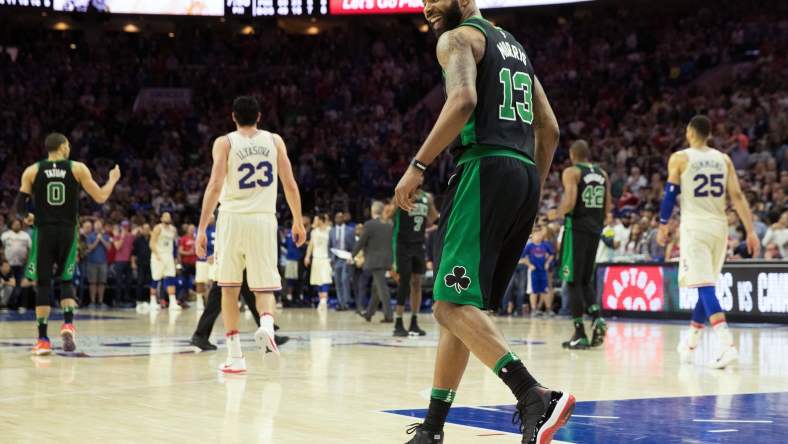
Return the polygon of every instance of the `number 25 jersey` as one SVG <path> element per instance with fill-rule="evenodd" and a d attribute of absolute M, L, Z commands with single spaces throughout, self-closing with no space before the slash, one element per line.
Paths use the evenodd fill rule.
<path fill-rule="evenodd" d="M 723 232 L 727 229 L 726 208 L 726 191 L 728 175 L 728 170 L 725 155 L 713 148 L 700 149 L 689 148 L 682 151 L 689 159 L 681 178 L 680 210 L 681 214 L 681 225 L 683 229 L 692 229 L 715 232 Z"/>
<path fill-rule="evenodd" d="M 256 134 L 250 137 L 244 136 L 237 131 L 227 134 L 230 144 L 227 166 L 227 173 L 220 201 L 220 211 L 224 213 L 264 213 L 275 214 L 278 182 L 277 177 L 277 148 L 271 133 L 260 129 Z"/>

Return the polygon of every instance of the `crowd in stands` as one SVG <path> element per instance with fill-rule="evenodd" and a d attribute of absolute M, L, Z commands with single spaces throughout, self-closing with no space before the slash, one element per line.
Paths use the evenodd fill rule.
<path fill-rule="evenodd" d="M 233 129 L 229 106 L 234 95 L 255 93 L 265 111 L 260 125 L 281 134 L 287 144 L 308 214 L 344 212 L 355 222 L 367 220 L 370 199 L 386 199 L 435 120 L 435 112 L 423 100 L 440 85 L 441 75 L 434 54 L 435 37 L 420 32 L 409 19 L 396 18 L 386 22 L 339 27 L 316 36 L 290 35 L 275 27 L 258 26 L 256 35 L 241 35 L 184 24 L 175 36 L 86 31 L 57 31 L 12 26 L 0 31 L 0 114 L 0 215 L 0 232 L 19 233 L 10 210 L 23 168 L 44 156 L 42 140 L 48 131 L 63 131 L 70 139 L 73 157 L 87 163 L 101 182 L 114 163 L 120 163 L 124 175 L 110 201 L 100 206 L 83 200 L 86 271 L 96 282 L 87 299 L 99 305 L 104 275 L 128 275 L 133 265 L 125 237 L 112 258 L 116 235 L 144 237 L 144 224 L 154 224 L 162 212 L 169 211 L 184 235 L 197 220 L 203 187 L 209 175 L 211 143 L 216 137 Z M 788 258 L 788 24 L 785 4 L 771 0 L 704 2 L 672 13 L 642 14 L 630 7 L 579 7 L 572 17 L 531 16 L 523 11 L 501 17 L 500 24 L 513 32 L 524 44 L 559 119 L 562 135 L 553 170 L 543 192 L 543 213 L 557 205 L 561 195 L 560 171 L 568 165 L 567 147 L 579 137 L 590 142 L 593 159 L 610 173 L 616 209 L 606 225 L 597 260 L 674 260 L 678 254 L 677 238 L 663 248 L 656 243 L 655 230 L 669 153 L 684 146 L 684 126 L 696 112 L 708 113 L 715 125 L 711 145 L 730 155 L 754 212 L 756 230 L 764 245 L 763 260 Z M 135 107 L 135 99 L 143 87 L 191 88 L 191 106 L 173 109 Z M 448 152 L 431 167 L 425 186 L 439 198 L 454 165 Z M 731 211 L 729 258 L 748 258 L 741 224 Z M 4 259 L 14 271 L 19 265 L 18 247 L 21 235 L 3 235 Z M 541 220 L 547 241 L 556 242 L 561 225 Z M 108 274 L 101 264 L 124 263 Z M 287 215 L 283 199 L 279 199 L 284 219 Z"/>

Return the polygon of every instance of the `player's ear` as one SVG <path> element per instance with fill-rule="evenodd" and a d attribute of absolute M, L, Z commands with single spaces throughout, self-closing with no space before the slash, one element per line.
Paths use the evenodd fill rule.
<path fill-rule="evenodd" d="M 261 113 L 259 112 L 258 111 L 257 116 L 256 123 L 259 123 L 261 119 Z"/>

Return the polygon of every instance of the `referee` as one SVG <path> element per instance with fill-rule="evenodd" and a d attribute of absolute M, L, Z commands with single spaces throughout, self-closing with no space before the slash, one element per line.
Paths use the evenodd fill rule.
<path fill-rule="evenodd" d="M 47 355 L 52 353 L 51 343 L 47 333 L 47 325 L 50 312 L 49 297 L 53 281 L 60 289 L 61 306 L 64 313 L 64 324 L 61 330 L 64 351 L 70 352 L 76 350 L 75 329 L 73 323 L 74 311 L 77 306 L 73 284 L 73 276 L 77 260 L 79 196 L 80 186 L 98 203 L 103 203 L 108 199 L 120 177 L 120 170 L 117 165 L 110 171 L 107 183 L 101 187 L 93 180 L 90 170 L 82 163 L 69 160 L 70 144 L 62 133 L 50 133 L 45 140 L 48 158 L 27 167 L 22 175 L 20 189 L 15 204 L 19 216 L 25 218 L 28 213 L 28 205 L 32 199 L 35 224 L 32 236 L 33 243 L 29 256 L 25 276 L 28 280 L 37 282 L 36 309 L 36 321 L 38 329 L 38 340 L 31 352 L 36 355 Z M 57 276 L 53 272 L 53 267 L 57 267 Z"/>

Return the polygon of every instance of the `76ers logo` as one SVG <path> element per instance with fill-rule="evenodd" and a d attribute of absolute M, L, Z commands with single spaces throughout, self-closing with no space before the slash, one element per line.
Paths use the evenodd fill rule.
<path fill-rule="evenodd" d="M 664 283 L 661 266 L 610 266 L 605 272 L 602 302 L 605 309 L 614 310 L 639 311 L 662 311 L 664 304 Z"/>

